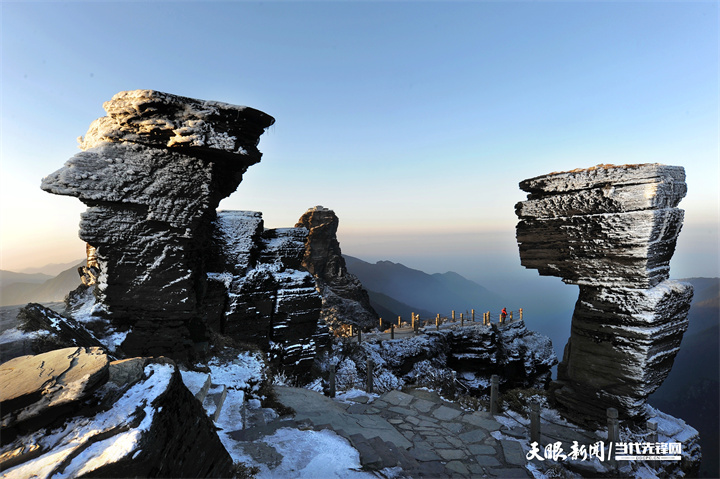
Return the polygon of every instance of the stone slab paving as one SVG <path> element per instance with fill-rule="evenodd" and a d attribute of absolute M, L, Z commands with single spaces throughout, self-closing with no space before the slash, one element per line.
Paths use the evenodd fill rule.
<path fill-rule="evenodd" d="M 368 397 L 354 398 L 355 404 L 342 403 L 305 389 L 277 387 L 275 389 L 279 402 L 295 410 L 294 420 L 309 423 L 311 427 L 319 429 L 327 427 L 349 440 L 359 452 L 362 465 L 368 469 L 379 470 L 388 467 L 401 467 L 403 477 L 418 478 L 532 477 L 524 467 L 526 461 L 520 443 L 509 440 L 498 441 L 490 434 L 502 427 L 489 413 L 464 411 L 458 405 L 445 401 L 436 394 L 425 390 L 389 391 L 373 401 Z"/>

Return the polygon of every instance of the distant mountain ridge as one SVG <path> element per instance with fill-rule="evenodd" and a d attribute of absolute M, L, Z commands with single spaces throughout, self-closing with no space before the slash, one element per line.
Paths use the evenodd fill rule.
<path fill-rule="evenodd" d="M 53 278 L 53 276 L 41 273 L 27 274 L 29 273 L 22 273 L 4 270 L 0 270 L 0 288 L 13 283 L 21 283 L 40 284 Z"/>
<path fill-rule="evenodd" d="M 438 313 L 444 316 L 450 315 L 451 311 L 455 310 L 457 315 L 475 309 L 477 320 L 481 317 L 481 313 L 489 310 L 497 314 L 504 306 L 512 311 L 513 307 L 505 298 L 454 272 L 429 274 L 391 261 L 382 261 L 372 264 L 351 256 L 343 255 L 349 271 L 358 277 L 369 294 L 374 308 L 381 314 L 380 310 L 409 318 L 409 311 L 404 314 L 399 311 L 408 308 L 426 318 L 433 317 Z"/>
<path fill-rule="evenodd" d="M 86 264 L 84 260 L 53 277 L 42 274 L 27 274 L 1 271 L 2 283 L 0 287 L 0 306 L 23 305 L 33 301 L 41 303 L 48 302 L 63 301 L 66 295 L 81 283 L 77 268 Z"/>
<path fill-rule="evenodd" d="M 30 267 L 24 268 L 18 272 L 20 273 L 27 274 L 38 274 L 38 273 L 46 275 L 50 277 L 54 277 L 60 274 L 70 268 L 74 267 L 78 263 L 85 260 L 84 258 L 80 258 L 71 262 L 61 263 L 52 263 L 48 264 L 38 267 Z"/>

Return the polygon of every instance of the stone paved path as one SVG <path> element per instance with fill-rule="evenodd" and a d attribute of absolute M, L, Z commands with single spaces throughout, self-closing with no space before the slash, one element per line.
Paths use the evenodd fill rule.
<path fill-rule="evenodd" d="M 520 478 L 532 477 L 524 467 L 526 463 L 525 455 L 519 442 L 510 440 L 498 440 L 492 437 L 491 432 L 507 429 L 485 412 L 468 412 L 461 409 L 456 404 L 444 401 L 435 393 L 423 390 L 389 391 L 373 401 L 367 396 L 356 397 L 353 404 L 335 401 L 315 392 L 299 388 L 275 387 L 279 402 L 295 410 L 294 423 L 303 423 L 315 429 L 329 428 L 349 440 L 359 452 L 362 465 L 366 468 L 375 470 L 400 466 L 405 477 L 453 477 L 464 478 L 487 477 Z M 248 430 L 241 433 L 249 441 L 255 432 Z M 273 430 L 282 425 L 265 425 Z"/>

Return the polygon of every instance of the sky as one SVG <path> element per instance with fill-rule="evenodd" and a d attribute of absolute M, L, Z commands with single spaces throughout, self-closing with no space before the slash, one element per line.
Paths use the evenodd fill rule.
<path fill-rule="evenodd" d="M 538 277 L 520 266 L 515 230 L 514 204 L 526 198 L 517 183 L 539 175 L 600 164 L 659 163 L 685 166 L 689 193 L 679 206 L 685 210 L 685 222 L 671 266 L 671 277 L 720 276 L 718 256 L 719 185 L 718 2 L 602 1 L 313 2 L 293 1 L 257 2 L 2 2 L 0 217 L 1 269 L 17 271 L 30 267 L 82 259 L 85 246 L 77 237 L 82 202 L 40 191 L 40 181 L 79 151 L 76 140 L 103 111 L 101 104 L 122 90 L 151 89 L 202 99 L 251 106 L 272 115 L 277 121 L 260 139 L 263 161 L 250 167 L 236 193 L 223 200 L 219 208 L 262 211 L 266 227 L 292 227 L 305 210 L 318 204 L 334 209 L 340 219 L 339 239 L 344 253 L 369 261 L 389 260 L 432 273 L 452 270 L 483 283 L 514 277 Z"/>

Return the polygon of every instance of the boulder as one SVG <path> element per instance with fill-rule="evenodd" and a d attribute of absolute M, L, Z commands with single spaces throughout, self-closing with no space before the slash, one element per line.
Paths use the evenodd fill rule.
<path fill-rule="evenodd" d="M 37 303 L 29 303 L 18 312 L 17 319 L 20 323 L 18 328 L 26 332 L 35 331 L 41 332 L 32 342 L 32 352 L 38 354 L 64 347 L 77 347 L 107 349 L 94 334 L 73 318 L 59 313 Z"/>
<path fill-rule="evenodd" d="M 89 394 L 108 378 L 108 358 L 101 348 L 91 348 L 73 347 L 56 350 L 33 356 L 20 356 L 4 363 L 0 367 L 0 408 L 2 412 L 3 444 L 19 434 L 52 424 L 69 412 L 78 411 Z"/>
<path fill-rule="evenodd" d="M 67 361 L 69 350 L 60 351 L 23 359 L 46 368 L 53 364 L 61 366 L 71 363 L 65 373 L 53 369 L 51 384 L 47 375 L 34 379 L 37 368 L 30 364 L 22 366 L 29 376 L 27 381 L 37 386 L 45 378 L 45 388 L 52 389 L 62 383 L 64 387 L 53 396 L 82 398 L 84 407 L 81 411 L 61 416 L 54 423 L 41 425 L 21 433 L 18 437 L 8 438 L 3 428 L 3 445 L 0 449 L 0 467 L 5 478 L 53 477 L 232 477 L 234 470 L 232 459 L 224 448 L 211 421 L 198 402 L 184 385 L 175 363 L 166 358 L 135 358 L 108 364 L 106 357 L 83 350 Z M 95 380 L 93 392 L 85 386 Z M 0 367 L 4 375 L 8 366 L 6 362 Z M 89 365 L 82 362 L 83 357 L 89 360 Z M 3 382 L 3 394 L 7 391 Z M 112 382 L 106 382 L 108 375 Z"/>
<path fill-rule="evenodd" d="M 604 422 L 608 407 L 617 408 L 622 419 L 642 420 L 647 417 L 645 400 L 667 377 L 687 326 L 687 315 L 692 297 L 692 285 L 669 281 L 669 265 L 682 224 L 683 211 L 676 207 L 687 192 L 683 167 L 655 164 L 636 165 L 604 165 L 541 176 L 520 182 L 520 188 L 529 193 L 527 201 L 515 205 L 518 218 L 517 235 L 522 266 L 537 269 L 541 275 L 560 276 L 564 282 L 580 285 L 580 294 L 573 314 L 571 335 L 558 371 L 558 383 L 553 386 L 554 398 L 570 420 L 588 425 Z"/>

